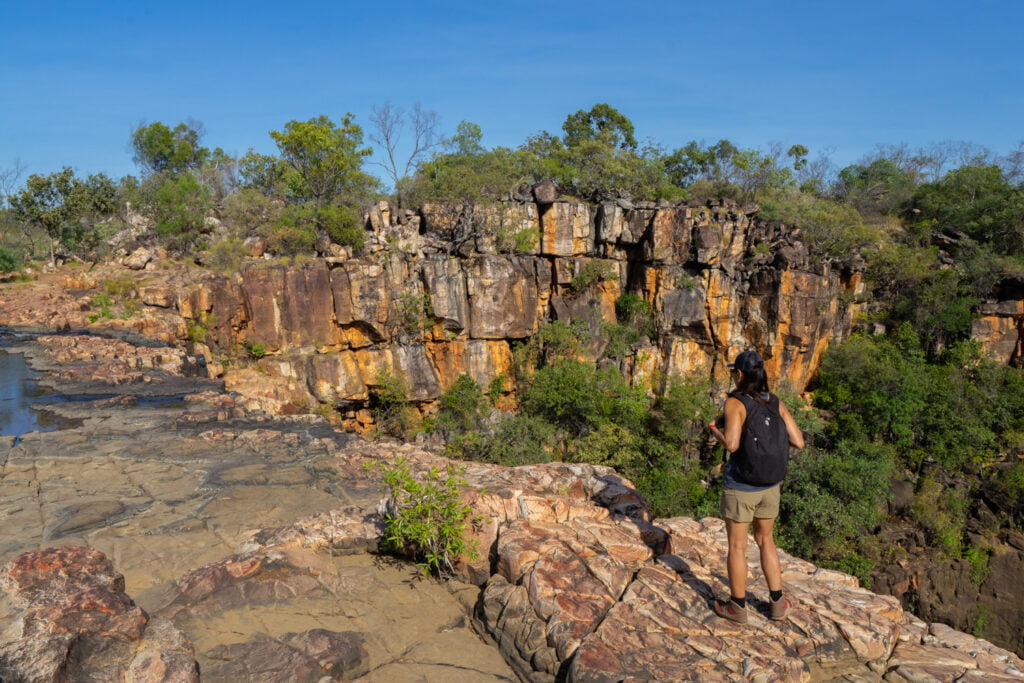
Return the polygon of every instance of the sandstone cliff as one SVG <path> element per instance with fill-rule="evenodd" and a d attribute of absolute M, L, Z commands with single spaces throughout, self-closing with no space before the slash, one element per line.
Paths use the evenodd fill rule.
<path fill-rule="evenodd" d="M 756 205 L 739 206 L 727 200 L 702 205 L 615 200 L 594 205 L 574 201 L 508 202 L 486 206 L 426 207 L 419 213 L 397 212 L 382 202 L 367 215 L 370 248 L 360 257 L 334 245 L 330 256 L 292 264 L 270 261 L 251 263 L 236 276 L 172 275 L 151 266 L 138 293 L 146 308 L 167 307 L 185 321 L 161 332 L 166 336 L 202 338 L 208 344 L 197 347 L 217 375 L 221 353 L 245 346 L 266 355 L 258 362 L 260 372 L 279 381 L 263 389 L 268 407 L 277 412 L 295 411 L 314 401 L 338 407 L 351 428 L 367 424 L 366 406 L 382 369 L 399 370 L 409 381 L 412 399 L 426 407 L 463 373 L 485 386 L 498 376 L 512 377 L 512 347 L 552 320 L 577 320 L 594 332 L 587 351 L 596 359 L 604 351 L 603 323 L 616 323 L 615 301 L 625 292 L 644 298 L 652 312 L 653 332 L 618 360 L 621 371 L 636 383 L 655 377 L 722 375 L 722 364 L 745 347 L 760 348 L 773 376 L 801 391 L 813 375 L 828 343 L 847 334 L 856 305 L 850 304 L 862 288 L 860 272 L 842 271 L 810 259 L 795 230 L 756 220 Z M 260 392 L 252 372 L 230 370 L 223 375 L 228 384 Z"/>
<path fill-rule="evenodd" d="M 691 375 L 722 377 L 723 363 L 748 346 L 761 350 L 771 376 L 801 392 L 813 377 L 825 347 L 848 334 L 854 317 L 864 309 L 862 273 L 812 259 L 795 229 L 757 219 L 757 205 L 737 205 L 729 200 L 680 204 L 608 200 L 596 205 L 545 196 L 539 189 L 533 193 L 545 201 L 513 201 L 473 206 L 424 206 L 419 212 L 395 210 L 383 201 L 367 213 L 368 249 L 360 256 L 333 244 L 325 257 L 300 261 L 256 260 L 231 276 L 167 265 L 149 253 L 128 255 L 124 263 L 140 271 L 132 291 L 141 305 L 122 316 L 93 320 L 97 306 L 88 294 L 112 275 L 101 270 L 73 273 L 48 300 L 5 305 L 8 324 L 120 329 L 175 343 L 194 342 L 211 375 L 224 377 L 230 387 L 261 398 L 271 413 L 302 412 L 319 403 L 337 407 L 349 428 L 362 429 L 372 420 L 367 408 L 382 369 L 398 370 L 409 380 L 411 399 L 426 408 L 463 373 L 486 387 L 497 376 L 512 378 L 513 348 L 550 320 L 581 321 L 593 332 L 586 352 L 600 358 L 608 341 L 601 325 L 616 322 L 616 299 L 626 292 L 643 298 L 652 313 L 652 333 L 614 361 L 635 384 Z M 985 302 L 973 332 L 991 354 L 1007 363 L 1020 361 L 1024 310 L 1012 291 L 1003 293 L 1007 299 Z M 222 361 L 246 348 L 259 350 L 253 368 L 224 367 Z M 249 247 L 253 254 L 263 253 L 258 240 Z"/>

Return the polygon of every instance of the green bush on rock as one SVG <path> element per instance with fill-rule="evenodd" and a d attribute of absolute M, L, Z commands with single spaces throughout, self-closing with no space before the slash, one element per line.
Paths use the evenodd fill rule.
<path fill-rule="evenodd" d="M 465 538 L 468 527 L 479 522 L 473 515 L 472 508 L 462 500 L 460 493 L 465 484 L 464 469 L 450 462 L 443 472 L 434 466 L 419 478 L 413 475 L 404 459 L 398 458 L 393 465 L 382 465 L 384 481 L 391 497 L 391 508 L 385 517 L 386 530 L 383 549 L 396 554 L 412 556 L 425 575 L 451 574 L 455 563 L 461 557 L 476 559 L 479 554 L 478 544 Z"/>

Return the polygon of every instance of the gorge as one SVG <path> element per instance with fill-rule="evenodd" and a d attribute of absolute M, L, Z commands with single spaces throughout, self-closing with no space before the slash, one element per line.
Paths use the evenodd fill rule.
<path fill-rule="evenodd" d="M 560 198 L 542 183 L 510 202 L 406 211 L 381 202 L 367 214 L 368 249 L 354 255 L 348 247 L 322 244 L 320 257 L 289 262 L 262 258 L 264 246 L 255 238 L 246 245 L 255 259 L 228 275 L 164 259 L 158 249 L 130 244 L 120 265 L 67 267 L 30 282 L 5 284 L 0 315 L 5 325 L 25 332 L 86 331 L 106 339 L 70 335 L 44 338 L 40 365 L 59 383 L 102 382 L 134 396 L 165 372 L 183 382 L 189 395 L 222 383 L 230 398 L 206 397 L 196 403 L 210 427 L 194 438 L 216 441 L 248 439 L 251 426 L 233 420 L 266 419 L 265 427 L 287 446 L 317 442 L 331 455 L 313 471 L 341 467 L 339 481 L 358 482 L 357 463 L 371 457 L 344 437 L 335 448 L 327 424 L 303 414 L 319 411 L 347 431 L 368 433 L 382 371 L 402 373 L 411 400 L 426 415 L 462 374 L 487 387 L 502 377 L 501 392 L 513 401 L 515 348 L 552 320 L 575 321 L 590 331 L 581 353 L 590 361 L 613 366 L 634 384 L 660 391 L 669 377 L 723 378 L 723 364 L 748 347 L 761 349 L 772 375 L 801 393 L 816 373 L 827 346 L 846 337 L 863 311 L 863 272 L 857 263 L 826 263 L 811 257 L 797 230 L 756 219 L 757 207 L 727 200 L 688 204 L 637 202 L 619 196 L 595 205 Z M 723 676 L 829 677 L 825 666 L 855 662 L 888 680 L 913 680 L 911 670 L 937 663 L 992 676 L 1016 676 L 1020 661 L 909 617 L 896 602 L 861 592 L 853 578 L 788 558 L 788 582 L 808 581 L 803 589 L 808 621 L 752 661 L 726 650 L 750 650 L 751 640 L 732 641 L 699 614 L 703 599 L 720 584 L 721 530 L 712 523 L 676 518 L 651 522 L 641 505 L 620 490 L 615 498 L 607 477 L 615 475 L 594 466 L 554 465 L 507 475 L 494 466 L 471 465 L 467 477 L 493 522 L 482 539 L 493 553 L 481 566 L 468 567 L 461 578 L 487 586 L 474 600 L 479 627 L 501 645 L 502 652 L 520 676 L 607 680 L 625 669 L 638 644 L 615 641 L 641 613 L 664 625 L 654 606 L 668 604 L 700 625 L 678 638 L 678 626 L 659 632 L 656 646 L 687 663 L 688 670 Z M 1023 606 L 1012 592 L 1022 550 L 1012 536 L 980 586 L 970 581 L 964 560 L 887 569 L 877 587 L 916 601 L 926 621 L 977 621 L 978 604 L 988 604 L 986 636 L 1020 655 Z M 241 553 L 228 563 L 264 562 L 281 548 L 375 548 L 379 483 L 365 483 L 362 498 L 348 500 L 334 489 L 325 491 L 354 507 L 343 516 L 321 516 L 337 505 L 334 500 L 307 501 L 314 509 L 280 511 L 257 525 L 281 528 L 244 540 L 240 524 L 200 558 L 168 565 L 164 583 Z M 986 350 L 1003 363 L 1020 363 L 1024 300 L 989 301 L 972 331 Z M 76 535 L 132 516 L 122 501 L 62 513 L 32 545 Z M 630 293 L 649 305 L 653 327 L 610 358 L 608 323 L 617 323 L 616 301 Z M 555 575 L 597 576 L 600 584 L 556 610 L 552 593 L 560 591 Z M 672 662 L 629 664 L 646 673 L 674 679 Z M 278 446 L 240 455 L 235 467 L 263 467 L 257 464 Z M 696 649 L 711 664 L 693 664 L 668 641 Z M 549 568 L 523 558 L 568 548 Z M 959 603 L 931 598 L 954 577 Z M 6 463 L 36 456 L 11 443 Z M 297 474 L 259 474 L 312 486 Z M 845 614 L 834 603 L 862 604 L 864 612 Z M 300 575 L 314 560 L 286 558 Z M 101 526 L 80 525 L 68 519 L 89 515 Z M 1003 664 L 983 669 L 982 650 Z M 819 604 L 827 594 L 834 615 L 826 618 Z M 96 296 L 117 288 L 108 298 L 109 316 Z M 5 546 L 5 561 L 26 547 Z M 424 467 L 438 456 L 417 452 Z M 153 610 L 168 615 L 174 598 Z M 943 656 L 916 651 L 928 647 L 942 648 Z"/>

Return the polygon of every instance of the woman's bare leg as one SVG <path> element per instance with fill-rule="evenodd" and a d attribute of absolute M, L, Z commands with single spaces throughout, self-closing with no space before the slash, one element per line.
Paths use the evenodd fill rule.
<path fill-rule="evenodd" d="M 781 570 L 777 548 L 774 542 L 773 533 L 774 519 L 766 519 L 754 518 L 754 538 L 760 550 L 760 562 L 769 590 L 773 591 L 782 590 Z"/>
<path fill-rule="evenodd" d="M 730 586 L 731 596 L 737 598 L 745 598 L 746 594 L 747 567 L 746 556 L 749 523 L 742 523 L 725 519 L 728 542 L 727 569 Z"/>

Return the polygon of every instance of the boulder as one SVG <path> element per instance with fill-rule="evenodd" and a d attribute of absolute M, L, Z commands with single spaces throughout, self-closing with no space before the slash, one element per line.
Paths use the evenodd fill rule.
<path fill-rule="evenodd" d="M 165 619 L 153 620 L 125 594 L 123 578 L 103 554 L 90 548 L 66 546 L 23 553 L 6 565 L 0 575 L 0 583 L 17 611 L 7 622 L 0 645 L 0 675 L 6 680 L 82 680 L 199 681 L 198 668 L 190 642 Z"/>
<path fill-rule="evenodd" d="M 133 270 L 143 270 L 156 256 L 154 250 L 144 247 L 138 247 L 122 259 L 122 265 Z"/>
<path fill-rule="evenodd" d="M 532 186 L 532 195 L 535 202 L 540 205 L 550 205 L 556 202 L 559 197 L 559 193 L 557 184 L 550 180 L 545 180 L 537 183 Z"/>

